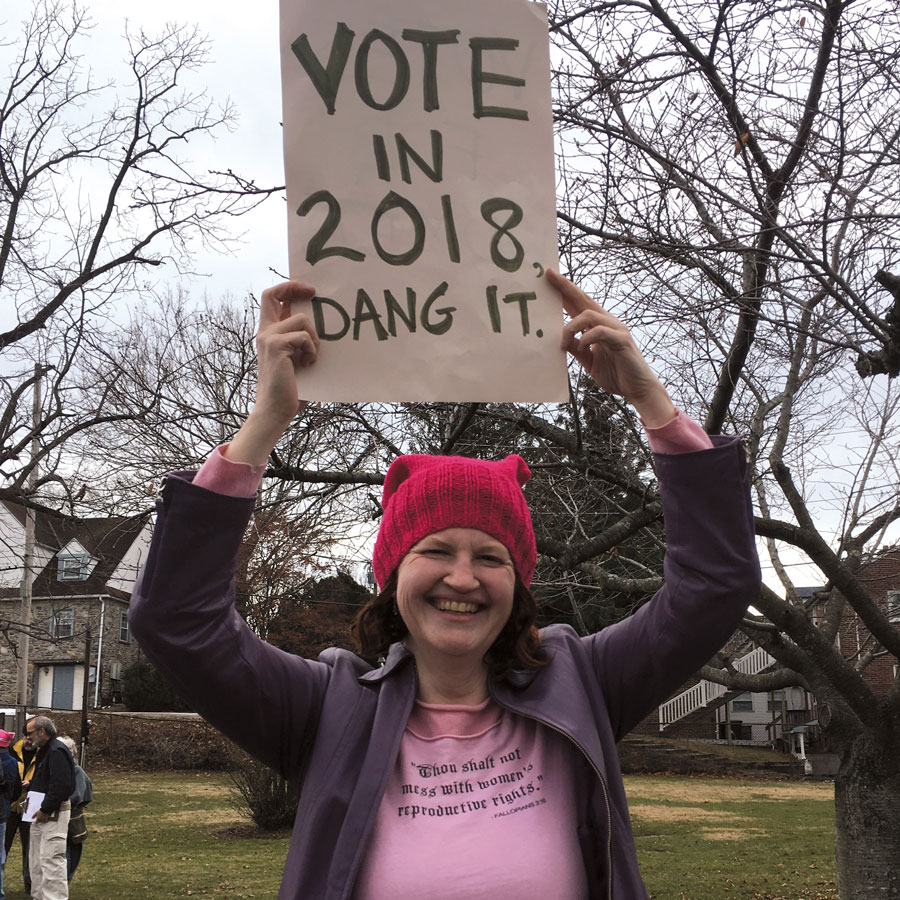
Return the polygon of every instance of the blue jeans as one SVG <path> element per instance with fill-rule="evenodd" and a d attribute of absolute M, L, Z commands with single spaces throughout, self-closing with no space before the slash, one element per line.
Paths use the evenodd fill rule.
<path fill-rule="evenodd" d="M 3 886 L 3 877 L 5 864 L 7 855 L 5 849 L 5 843 L 6 821 L 0 823 L 0 900 L 5 900 L 5 894 Z"/>

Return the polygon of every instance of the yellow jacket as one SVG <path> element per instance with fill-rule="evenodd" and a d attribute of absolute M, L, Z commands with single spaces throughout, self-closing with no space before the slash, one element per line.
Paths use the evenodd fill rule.
<path fill-rule="evenodd" d="M 20 738 L 10 749 L 11 753 L 16 760 L 19 770 L 20 777 L 23 783 L 22 791 L 18 799 L 11 803 L 11 811 L 16 814 L 21 816 L 22 812 L 22 803 L 27 795 L 28 789 L 23 784 L 30 781 L 33 775 L 35 764 L 36 753 L 33 754 L 27 768 L 23 760 L 23 750 L 24 738 Z"/>

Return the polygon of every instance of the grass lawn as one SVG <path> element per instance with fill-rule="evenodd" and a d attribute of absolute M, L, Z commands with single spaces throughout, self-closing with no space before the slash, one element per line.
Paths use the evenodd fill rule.
<path fill-rule="evenodd" d="M 230 806 L 227 777 L 221 774 L 167 773 L 90 773 L 93 781 L 95 799 L 85 812 L 89 831 L 82 860 L 70 888 L 71 900 L 153 900 L 174 897 L 273 898 L 277 893 L 288 845 L 287 834 L 274 838 L 259 838 Z M 27 900 L 21 873 L 21 848 L 17 838 L 7 862 L 4 886 L 8 900 Z"/>
<path fill-rule="evenodd" d="M 626 779 L 642 870 L 651 896 L 663 900 L 837 900 L 834 886 L 832 785 L 824 783 L 745 781 L 726 779 L 633 776 Z M 95 800 L 86 813 L 90 832 L 82 862 L 70 889 L 71 900 L 151 900 L 174 897 L 264 898 L 276 896 L 287 848 L 287 835 L 260 838 L 230 807 L 227 778 L 220 774 L 93 773 Z M 15 843 L 6 866 L 5 887 L 8 900 L 28 900 L 22 885 L 20 844 Z"/>
<path fill-rule="evenodd" d="M 793 761 L 792 757 L 780 752 L 764 747 L 722 744 L 692 740 L 667 739 L 661 738 L 659 743 L 690 751 L 697 751 L 731 760 L 738 763 L 767 762 L 782 763 L 786 761 Z M 642 735 L 644 740 L 649 740 L 651 744 L 655 739 Z"/>
<path fill-rule="evenodd" d="M 734 780 L 728 778 L 632 776 L 625 779 L 643 877 L 652 898 L 675 900 L 837 900 L 835 876 L 833 784 L 820 782 Z"/>

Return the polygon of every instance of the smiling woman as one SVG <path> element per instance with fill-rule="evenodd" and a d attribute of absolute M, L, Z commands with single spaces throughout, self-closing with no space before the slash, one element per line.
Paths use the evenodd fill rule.
<path fill-rule="evenodd" d="M 377 580 L 385 585 L 396 569 L 396 583 L 379 604 L 371 604 L 359 615 L 359 632 L 366 635 L 370 618 L 376 620 L 387 602 L 406 630 L 406 647 L 416 656 L 419 673 L 419 699 L 430 702 L 480 702 L 487 698 L 484 666 L 498 637 L 512 618 L 518 575 L 525 585 L 531 582 L 537 553 L 529 513 L 521 488 L 531 475 L 523 459 L 513 455 L 498 463 L 458 457 L 400 456 L 391 466 L 386 478 L 383 499 L 384 513 L 372 560 Z M 531 632 L 533 651 L 538 643 L 534 622 L 537 607 L 523 598 L 528 614 L 515 630 Z M 371 641 L 361 640 L 363 651 L 376 656 L 387 651 L 390 644 L 372 634 Z M 512 659 L 500 660 L 495 653 L 494 663 L 512 667 Z M 519 661 L 527 666 L 532 660 L 528 655 Z"/>
<path fill-rule="evenodd" d="M 382 519 L 372 561 L 381 592 L 361 611 L 356 630 L 364 657 L 384 659 L 378 668 L 350 651 L 328 649 L 315 661 L 285 654 L 255 637 L 233 608 L 234 578 L 243 531 L 253 510 L 254 494 L 272 448 L 299 409 L 298 377 L 319 358 L 319 337 L 307 316 L 291 313 L 291 302 L 315 295 L 311 286 L 291 281 L 263 293 L 258 340 L 257 404 L 231 443 L 218 449 L 195 476 L 171 475 L 166 482 L 148 562 L 132 596 L 131 628 L 149 657 L 197 711 L 255 756 L 301 783 L 301 795 L 280 898 L 379 900 L 399 896 L 481 900 L 498 897 L 645 900 L 615 747 L 616 742 L 726 641 L 759 587 L 744 448 L 737 439 L 711 438 L 674 407 L 622 324 L 567 280 L 546 271 L 571 319 L 563 328 L 562 344 L 602 388 L 625 396 L 639 412 L 653 447 L 667 526 L 666 584 L 635 616 L 583 638 L 565 625 L 536 630 L 536 603 L 529 590 L 538 554 L 523 489 L 531 473 L 518 455 L 495 461 L 405 454 L 394 460 L 385 477 Z"/>

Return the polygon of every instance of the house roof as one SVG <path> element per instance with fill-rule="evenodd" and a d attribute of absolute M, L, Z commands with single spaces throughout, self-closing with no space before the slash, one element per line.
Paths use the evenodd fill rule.
<path fill-rule="evenodd" d="M 58 596 L 79 596 L 109 593 L 113 590 L 107 583 L 148 522 L 149 514 L 131 517 L 100 517 L 79 519 L 45 510 L 38 510 L 35 521 L 35 542 L 50 550 L 53 555 L 40 573 L 36 575 L 32 590 L 35 597 Z M 75 539 L 97 562 L 86 579 L 78 581 L 59 581 L 57 553 Z M 25 509 L 21 505 L 3 500 L 3 505 L 24 527 Z M 19 596 L 18 588 L 0 590 L 0 596 Z"/>

